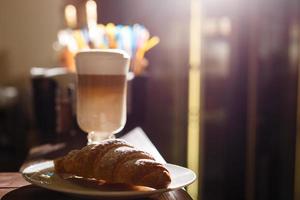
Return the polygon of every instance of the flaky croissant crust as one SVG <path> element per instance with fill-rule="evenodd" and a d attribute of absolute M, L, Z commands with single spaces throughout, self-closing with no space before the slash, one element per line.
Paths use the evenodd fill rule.
<path fill-rule="evenodd" d="M 156 162 L 154 158 L 149 153 L 136 149 L 132 146 L 123 140 L 117 139 L 109 139 L 97 144 L 92 144 L 85 147 L 80 150 L 74 150 L 70 152 L 65 156 L 54 160 L 55 170 L 58 173 L 66 173 L 84 177 L 87 178 L 94 178 L 100 180 L 104 180 L 111 183 L 123 183 L 133 185 L 140 185 L 155 188 L 165 188 L 170 184 L 171 180 L 169 172 L 161 163 Z"/>

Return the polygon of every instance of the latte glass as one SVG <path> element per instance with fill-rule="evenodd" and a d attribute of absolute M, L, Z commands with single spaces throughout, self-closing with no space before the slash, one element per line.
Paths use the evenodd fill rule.
<path fill-rule="evenodd" d="M 123 129 L 126 121 L 126 99 L 127 83 L 126 78 L 129 68 L 129 55 L 123 51 L 110 49 L 108 50 L 91 50 L 79 52 L 75 57 L 77 73 L 77 122 L 82 130 L 88 133 L 88 144 L 95 143 L 108 138 L 113 137 L 113 135 Z"/>

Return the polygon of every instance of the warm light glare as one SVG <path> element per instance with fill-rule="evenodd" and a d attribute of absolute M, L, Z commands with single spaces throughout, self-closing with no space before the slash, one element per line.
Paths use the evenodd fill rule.
<path fill-rule="evenodd" d="M 291 65 L 292 68 L 293 66 L 293 70 L 297 70 L 297 63 L 299 63 L 300 55 L 299 51 L 300 37 L 300 25 L 296 24 L 291 24 L 289 28 L 289 42 L 288 49 L 289 61 Z"/>
<path fill-rule="evenodd" d="M 213 35 L 219 35 L 228 36 L 231 34 L 232 28 L 231 22 L 230 18 L 226 17 L 222 17 L 220 18 L 208 18 L 205 20 L 203 29 L 205 34 L 208 35 L 212 36 Z"/>
<path fill-rule="evenodd" d="M 189 75 L 188 100 L 188 137 L 187 154 L 188 167 L 193 170 L 196 174 L 198 178 L 195 182 L 188 187 L 188 191 L 193 199 L 199 199 L 201 195 L 199 190 L 202 177 L 200 168 L 201 164 L 201 150 L 200 146 L 201 142 L 200 114 L 201 105 L 200 100 L 201 88 L 200 84 L 201 80 L 200 68 L 201 60 L 201 28 L 200 28 L 202 20 L 201 15 L 201 8 L 199 0 L 191 0 L 190 32 L 190 43 L 189 62 L 190 66 Z"/>
<path fill-rule="evenodd" d="M 97 6 L 96 2 L 92 0 L 88 0 L 86 4 L 86 8 L 87 22 L 89 28 L 94 27 L 96 27 L 97 23 Z"/>
<path fill-rule="evenodd" d="M 227 17 L 222 17 L 219 21 L 219 30 L 221 34 L 226 36 L 230 35 L 231 31 L 231 22 L 229 18 Z"/>
<path fill-rule="evenodd" d="M 204 30 L 207 35 L 215 35 L 217 33 L 218 29 L 216 20 L 213 18 L 209 18 L 211 19 L 206 19 L 204 23 Z"/>
<path fill-rule="evenodd" d="M 77 14 L 76 9 L 74 5 L 70 5 L 70 4 L 65 7 L 65 17 L 66 23 L 69 28 L 75 28 L 77 25 Z"/>

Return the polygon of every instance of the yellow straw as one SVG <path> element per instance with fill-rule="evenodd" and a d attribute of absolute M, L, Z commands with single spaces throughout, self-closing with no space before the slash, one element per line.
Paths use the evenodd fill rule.
<path fill-rule="evenodd" d="M 73 35 L 77 43 L 79 49 L 83 49 L 88 47 L 88 46 L 85 41 L 84 37 L 81 32 L 80 30 L 75 30 L 73 33 Z"/>
<path fill-rule="evenodd" d="M 145 45 L 144 50 L 146 52 L 155 46 L 160 42 L 160 39 L 156 36 L 153 37 L 147 41 Z"/>
<path fill-rule="evenodd" d="M 142 59 L 144 56 L 145 52 L 149 51 L 152 48 L 157 45 L 160 41 L 160 39 L 156 36 L 153 37 L 145 42 L 145 44 L 139 49 L 138 50 L 136 54 L 136 57 L 140 59 Z"/>
<path fill-rule="evenodd" d="M 106 32 L 108 36 L 109 42 L 109 48 L 116 48 L 117 46 L 117 44 L 115 38 L 116 28 L 114 24 L 112 23 L 108 23 L 106 26 Z"/>

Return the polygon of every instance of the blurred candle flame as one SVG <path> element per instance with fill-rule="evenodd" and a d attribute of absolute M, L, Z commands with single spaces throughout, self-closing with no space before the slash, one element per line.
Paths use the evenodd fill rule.
<path fill-rule="evenodd" d="M 74 5 L 73 5 L 70 4 L 65 7 L 65 17 L 66 23 L 69 28 L 75 28 L 77 25 L 77 13 L 76 9 Z"/>
<path fill-rule="evenodd" d="M 97 26 L 97 6 L 96 2 L 92 0 L 88 0 L 86 3 L 86 8 L 87 24 L 89 29 L 91 29 Z"/>

